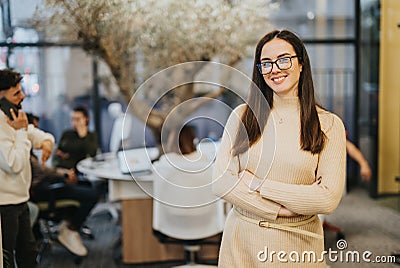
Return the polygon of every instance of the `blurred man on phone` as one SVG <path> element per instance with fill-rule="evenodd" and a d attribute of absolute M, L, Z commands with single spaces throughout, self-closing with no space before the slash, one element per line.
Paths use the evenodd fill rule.
<path fill-rule="evenodd" d="M 14 267 L 14 258 L 19 268 L 32 267 L 36 267 L 36 252 L 35 243 L 30 224 L 29 211 L 27 203 L 29 196 L 29 190 L 31 183 L 30 151 L 32 147 L 38 149 L 42 149 L 42 163 L 46 162 L 51 155 L 55 138 L 50 134 L 42 131 L 29 124 L 26 114 L 21 109 L 21 105 L 25 97 L 21 87 L 21 83 L 22 77 L 20 73 L 11 70 L 5 69 L 0 71 L 0 186 L 0 208 L 2 235 L 3 255 L 3 265 L 6 267 Z"/>

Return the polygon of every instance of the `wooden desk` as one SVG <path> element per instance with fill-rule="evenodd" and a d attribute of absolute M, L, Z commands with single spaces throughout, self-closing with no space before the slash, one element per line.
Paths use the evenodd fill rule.
<path fill-rule="evenodd" d="M 167 245 L 159 243 L 158 239 L 153 236 L 152 225 L 152 199 L 148 198 L 146 199 L 142 199 L 122 200 L 122 222 L 123 236 L 122 240 L 123 244 L 123 261 L 127 263 L 133 263 L 148 262 L 184 259 L 184 254 L 183 247 L 178 245 Z"/>
<path fill-rule="evenodd" d="M 97 162 L 89 158 L 81 161 L 77 167 L 79 171 L 90 176 L 107 179 L 109 184 L 109 197 L 111 201 L 121 201 L 122 216 L 122 251 L 124 263 L 134 263 L 157 262 L 172 260 L 184 260 L 184 251 L 183 246 L 179 245 L 165 244 L 160 243 L 157 238 L 153 235 L 152 224 L 152 210 L 153 206 L 152 193 L 152 185 L 153 177 L 150 175 L 142 176 L 133 180 L 130 175 L 121 174 L 118 167 L 118 162 L 114 154 L 105 154 L 101 157 L 105 161 Z M 198 255 L 202 259 L 217 259 L 219 247 L 210 245 L 204 245 Z"/>

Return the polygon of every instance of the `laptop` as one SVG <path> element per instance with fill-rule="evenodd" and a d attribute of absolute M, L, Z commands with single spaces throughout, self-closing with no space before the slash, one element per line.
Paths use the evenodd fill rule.
<path fill-rule="evenodd" d="M 131 173 L 140 174 L 150 174 L 152 171 L 152 165 L 148 153 L 143 147 L 139 149 L 132 149 L 120 151 L 117 152 L 117 157 L 118 159 L 120 172 L 123 174 L 133 174 Z"/>

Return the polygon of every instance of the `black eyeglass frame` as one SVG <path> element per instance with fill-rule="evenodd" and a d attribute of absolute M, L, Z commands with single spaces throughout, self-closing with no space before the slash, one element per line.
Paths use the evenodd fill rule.
<path fill-rule="evenodd" d="M 290 69 L 293 65 L 292 60 L 292 58 L 300 58 L 296 55 L 292 56 L 287 56 L 280 58 L 279 58 L 274 61 L 268 61 L 260 63 L 259 63 L 256 65 L 258 69 L 262 75 L 270 74 L 271 73 L 273 69 L 273 65 L 275 64 L 279 70 L 286 70 Z M 281 68 L 277 62 L 283 59 L 289 59 L 290 63 L 290 66 L 286 68 Z M 265 73 L 263 73 L 262 69 L 262 65 L 266 63 L 271 63 L 271 70 L 269 72 Z"/>

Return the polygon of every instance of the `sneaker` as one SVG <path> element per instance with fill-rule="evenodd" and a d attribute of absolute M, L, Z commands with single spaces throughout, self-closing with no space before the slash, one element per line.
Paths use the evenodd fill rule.
<path fill-rule="evenodd" d="M 83 245 L 82 240 L 78 232 L 76 231 L 71 230 L 65 225 L 60 225 L 59 230 L 58 239 L 61 244 L 66 247 L 69 251 L 78 256 L 86 256 L 88 252 L 86 247 Z"/>

